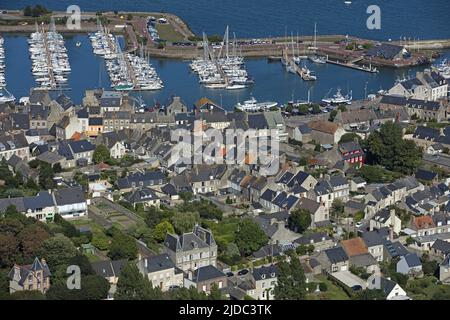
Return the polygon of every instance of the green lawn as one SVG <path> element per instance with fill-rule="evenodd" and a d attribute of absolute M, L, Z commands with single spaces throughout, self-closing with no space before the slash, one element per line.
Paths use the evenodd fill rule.
<path fill-rule="evenodd" d="M 212 231 L 216 241 L 225 243 L 229 243 L 234 241 L 235 237 L 235 233 L 239 222 L 239 218 L 225 218 L 218 223 L 216 223 L 210 220 L 205 220 L 204 222 Z"/>
<path fill-rule="evenodd" d="M 179 42 L 184 41 L 184 37 L 178 32 L 177 32 L 171 24 L 157 24 L 156 27 L 157 30 L 160 38 L 161 39 L 172 42 Z"/>
<path fill-rule="evenodd" d="M 326 292 L 322 292 L 318 294 L 313 293 L 309 294 L 308 293 L 307 299 L 310 300 L 348 300 L 350 299 L 343 289 L 339 287 L 334 284 L 323 275 L 317 275 L 319 276 L 315 276 L 319 281 L 324 283 L 328 286 L 326 287 L 328 288 Z"/>

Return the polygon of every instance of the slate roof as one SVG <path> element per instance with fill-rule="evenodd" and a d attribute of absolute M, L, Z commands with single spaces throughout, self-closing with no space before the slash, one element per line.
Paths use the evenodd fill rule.
<path fill-rule="evenodd" d="M 387 240 L 384 245 L 391 257 L 394 258 L 403 256 L 409 254 L 409 251 L 399 242 L 392 242 L 389 240 Z"/>
<path fill-rule="evenodd" d="M 89 126 L 102 126 L 103 124 L 103 118 L 99 117 L 92 117 L 94 118 L 89 118 Z"/>
<path fill-rule="evenodd" d="M 317 232 L 310 234 L 304 235 L 298 239 L 294 240 L 294 243 L 301 245 L 308 245 L 318 243 L 324 241 L 331 240 L 331 238 L 327 233 L 323 232 Z"/>
<path fill-rule="evenodd" d="M 278 269 L 276 265 L 271 265 L 269 266 L 264 266 L 259 268 L 253 269 L 253 270 L 252 274 L 255 280 L 258 281 L 266 279 L 275 278 L 278 276 Z"/>
<path fill-rule="evenodd" d="M 403 260 L 404 258 L 407 264 L 410 268 L 421 266 L 422 264 L 418 256 L 414 253 L 410 253 L 402 257 Z"/>
<path fill-rule="evenodd" d="M 225 277 L 225 274 L 221 271 L 212 265 L 208 265 L 206 266 L 200 267 L 194 271 L 193 278 L 193 279 L 196 283 L 213 280 L 218 278 Z"/>
<path fill-rule="evenodd" d="M 147 266 L 146 269 L 147 273 L 151 273 L 166 270 L 175 268 L 175 265 L 168 254 L 164 253 L 162 254 L 145 258 L 147 262 Z"/>
<path fill-rule="evenodd" d="M 91 265 L 93 269 L 96 274 L 105 278 L 117 277 L 121 274 L 120 273 L 123 268 L 127 263 L 127 259 L 121 259 L 123 260 L 108 261 L 110 260 L 104 261 L 100 261 L 91 263 Z"/>
<path fill-rule="evenodd" d="M 333 248 L 327 249 L 324 251 L 330 262 L 334 264 L 347 261 L 349 259 L 346 253 L 342 247 L 335 247 Z"/>
<path fill-rule="evenodd" d="M 47 264 L 46 263 L 44 264 L 36 257 L 31 265 L 15 265 L 19 268 L 20 276 L 19 285 L 24 286 L 25 282 L 30 274 L 34 274 L 35 272 L 43 270 L 43 274 L 44 278 L 50 277 L 51 273 Z M 9 278 L 11 281 L 14 277 L 14 266 L 9 273 Z"/>
<path fill-rule="evenodd" d="M 117 182 L 119 189 L 125 189 L 133 187 L 142 187 L 156 185 L 161 185 L 165 183 L 167 179 L 163 172 L 159 171 L 149 171 L 144 173 L 138 172 L 130 174 L 124 178 L 119 178 Z"/>
<path fill-rule="evenodd" d="M 402 52 L 403 48 L 402 46 L 393 45 L 391 44 L 383 43 L 380 45 L 374 46 L 370 48 L 366 51 L 366 55 L 369 56 L 375 57 L 379 57 L 383 58 L 387 60 L 390 60 L 394 58 L 400 53 Z"/>
<path fill-rule="evenodd" d="M 375 265 L 379 264 L 378 263 L 374 257 L 370 254 L 369 253 L 365 253 L 363 254 L 352 256 L 350 258 L 350 264 L 357 267 L 367 267 Z"/>
<path fill-rule="evenodd" d="M 159 199 L 159 198 L 156 193 L 152 190 L 148 188 L 144 187 L 133 191 L 127 196 L 125 198 L 129 203 L 133 204 L 145 202 L 149 201 L 153 201 Z"/>
<path fill-rule="evenodd" d="M 82 203 L 86 202 L 85 196 L 83 191 L 81 187 L 77 186 L 79 187 L 74 187 L 56 190 L 54 193 L 55 200 L 57 205 L 60 206 L 74 204 Z"/>
<path fill-rule="evenodd" d="M 362 237 L 368 248 L 375 246 L 383 245 L 384 242 L 382 237 L 375 231 L 367 231 L 369 232 L 364 232 L 362 235 Z"/>
<path fill-rule="evenodd" d="M 165 246 L 171 250 L 175 252 L 182 251 L 189 251 L 195 248 L 204 248 L 216 245 L 214 238 L 211 231 L 203 228 L 199 226 L 195 226 L 193 232 L 185 233 L 181 236 L 171 234 L 167 234 L 166 238 L 164 242 Z"/>
<path fill-rule="evenodd" d="M 426 181 L 433 181 L 436 177 L 437 179 L 437 173 L 427 170 L 422 169 L 418 169 L 415 174 L 415 177 L 418 179 Z"/>
<path fill-rule="evenodd" d="M 450 243 L 446 241 L 439 239 L 437 239 L 432 246 L 432 249 L 439 251 L 443 254 L 446 255 L 450 253 Z"/>

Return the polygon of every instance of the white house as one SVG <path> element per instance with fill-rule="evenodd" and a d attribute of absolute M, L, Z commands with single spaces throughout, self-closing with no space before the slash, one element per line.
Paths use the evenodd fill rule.
<path fill-rule="evenodd" d="M 83 191 L 81 187 L 73 187 L 55 191 L 54 196 L 56 207 L 56 212 L 60 214 L 63 218 L 68 219 L 82 217 L 87 215 L 87 202 Z"/>
<path fill-rule="evenodd" d="M 370 290 L 378 289 L 383 291 L 386 296 L 386 300 L 410 300 L 406 293 L 404 289 L 400 287 L 397 283 L 387 278 L 382 277 L 378 275 L 374 274 L 368 278 L 367 283 L 367 288 Z"/>

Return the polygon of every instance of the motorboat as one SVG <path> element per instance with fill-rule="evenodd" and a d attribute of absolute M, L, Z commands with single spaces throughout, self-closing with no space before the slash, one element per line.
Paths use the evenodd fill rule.
<path fill-rule="evenodd" d="M 9 102 L 13 102 L 15 101 L 15 97 L 5 88 L 1 89 L 0 90 L 0 104 L 9 103 Z"/>
<path fill-rule="evenodd" d="M 348 95 L 343 96 L 341 92 L 341 89 L 337 89 L 337 92 L 330 98 L 325 97 L 327 98 L 322 99 L 322 102 L 333 105 L 334 104 L 351 104 L 352 100 L 352 91 L 350 91 Z"/>
<path fill-rule="evenodd" d="M 270 110 L 270 109 L 278 106 L 278 103 L 274 102 L 264 102 L 258 103 L 258 101 L 253 97 L 249 98 L 251 99 L 245 101 L 242 103 L 238 103 L 236 106 L 237 109 L 242 111 L 249 112 L 254 112 Z"/>

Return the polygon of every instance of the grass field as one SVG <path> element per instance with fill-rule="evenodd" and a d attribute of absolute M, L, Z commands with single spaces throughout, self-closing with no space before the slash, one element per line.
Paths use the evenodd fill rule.
<path fill-rule="evenodd" d="M 170 24 L 157 24 L 156 27 L 157 30 L 160 38 L 161 39 L 172 42 L 179 42 L 184 41 L 184 37 L 174 29 L 174 27 Z"/>
<path fill-rule="evenodd" d="M 319 275 L 314 277 L 319 280 L 319 281 L 324 283 L 328 286 L 326 287 L 328 288 L 326 292 L 322 292 L 317 294 L 315 293 L 308 294 L 307 299 L 310 300 L 348 300 L 350 299 L 346 293 L 345 294 L 344 290 L 334 284 L 323 275 Z"/>

